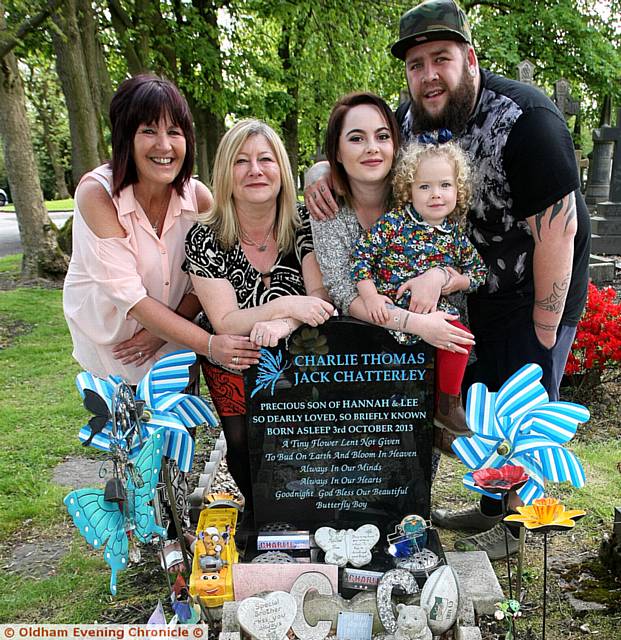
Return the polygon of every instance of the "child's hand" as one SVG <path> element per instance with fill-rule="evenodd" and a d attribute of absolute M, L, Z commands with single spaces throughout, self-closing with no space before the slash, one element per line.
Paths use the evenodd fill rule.
<path fill-rule="evenodd" d="M 389 319 L 389 312 L 386 306 L 388 304 L 393 305 L 392 301 L 386 296 L 377 294 L 362 298 L 364 302 L 367 311 L 372 320 L 373 323 L 380 324 L 385 324 Z"/>
<path fill-rule="evenodd" d="M 471 283 L 469 277 L 462 274 L 451 266 L 446 266 L 445 269 L 449 276 L 448 282 L 442 287 L 441 292 L 444 296 L 460 291 L 467 291 Z"/>

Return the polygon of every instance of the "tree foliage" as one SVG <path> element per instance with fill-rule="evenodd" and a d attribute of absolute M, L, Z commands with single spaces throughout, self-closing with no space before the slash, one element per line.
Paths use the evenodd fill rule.
<path fill-rule="evenodd" d="M 400 15 L 414 4 L 413 0 L 146 0 L 40 0 L 34 5 L 23 0 L 5 0 L 7 27 L 0 32 L 0 57 L 9 50 L 31 66 L 32 86 L 27 86 L 33 109 L 42 109 L 40 80 L 44 77 L 47 96 L 58 96 L 60 85 L 64 90 L 63 105 L 56 98 L 37 115 L 35 148 L 58 185 L 61 164 L 70 162 L 75 178 L 108 156 L 109 126 L 106 115 L 113 87 L 129 75 L 151 70 L 175 81 L 190 102 L 197 134 L 197 166 L 200 177 L 208 182 L 210 165 L 225 126 L 237 119 L 250 116 L 265 119 L 281 133 L 294 166 L 302 169 L 312 163 L 321 150 L 328 113 L 337 97 L 354 90 L 374 90 L 396 108 L 400 92 L 406 88 L 402 63 L 391 56 L 388 49 L 397 36 Z M 583 131 L 597 125 L 597 114 L 606 95 L 621 102 L 621 0 L 462 0 L 472 24 L 476 47 L 482 66 L 514 78 L 517 63 L 527 58 L 535 64 L 535 81 L 551 94 L 554 80 L 566 78 L 583 106 Z M 52 129 L 46 129 L 45 118 L 53 104 Z M 70 136 L 64 128 L 65 112 L 69 114 Z M 46 136 L 57 145 L 48 146 Z"/>

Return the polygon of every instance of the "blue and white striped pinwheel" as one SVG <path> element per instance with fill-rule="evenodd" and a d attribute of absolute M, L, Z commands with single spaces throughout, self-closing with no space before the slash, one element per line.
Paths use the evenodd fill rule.
<path fill-rule="evenodd" d="M 584 406 L 562 401 L 550 402 L 548 395 L 541 383 L 542 371 L 539 365 L 527 364 L 509 378 L 496 393 L 491 393 L 483 383 L 477 383 L 471 386 L 468 393 L 466 416 L 467 422 L 474 435 L 470 437 L 459 437 L 452 443 L 452 448 L 463 463 L 470 469 L 497 468 L 507 464 L 523 466 L 530 480 L 517 491 L 525 505 L 544 494 L 544 482 L 570 482 L 577 488 L 585 485 L 585 475 L 581 464 L 574 453 L 563 448 L 563 444 L 572 439 L 579 424 L 589 421 L 590 413 Z M 475 486 L 471 473 L 467 473 L 463 478 L 464 486 L 499 500 L 501 495 L 491 493 Z"/>
<path fill-rule="evenodd" d="M 194 440 L 187 430 L 207 421 L 212 428 L 218 425 L 215 416 L 205 401 L 200 397 L 182 393 L 189 383 L 189 366 L 195 362 L 196 356 L 192 351 L 178 351 L 164 356 L 157 361 L 137 386 L 135 399 L 144 402 L 143 415 L 148 416 L 148 420 L 141 420 L 142 435 L 143 441 L 159 428 L 165 428 L 165 439 L 164 454 L 167 458 L 175 460 L 180 470 L 186 472 L 191 469 L 194 452 Z M 94 435 L 91 433 L 92 423 L 86 425 L 79 431 L 79 440 L 101 450 L 110 451 L 112 399 L 115 387 L 122 379 L 117 376 L 110 376 L 106 379 L 98 378 L 87 372 L 81 372 L 76 379 L 76 386 L 84 399 L 85 390 L 92 390 L 102 398 L 107 405 L 109 416 L 102 430 Z M 140 448 L 138 434 L 136 434 L 133 445 L 129 453 L 130 457 L 136 456 Z"/>

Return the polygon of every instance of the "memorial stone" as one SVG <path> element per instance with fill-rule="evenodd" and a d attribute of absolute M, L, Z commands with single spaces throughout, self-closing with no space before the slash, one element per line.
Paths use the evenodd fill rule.
<path fill-rule="evenodd" d="M 597 203 L 596 207 L 597 215 L 592 218 L 592 253 L 608 255 L 617 255 L 621 253 L 621 106 L 617 113 L 617 122 L 615 127 L 602 127 L 599 132 L 604 131 L 602 135 L 610 144 L 614 145 L 614 149 L 608 201 Z"/>
<path fill-rule="evenodd" d="M 607 122 L 593 131 L 593 148 L 589 179 L 585 196 L 587 204 L 591 206 L 609 200 L 614 201 L 611 191 L 611 185 L 613 160 L 621 151 L 620 145 L 614 145 L 621 138 L 619 131 L 621 123 L 617 117 L 617 125 L 613 127 Z M 621 171 L 621 162 L 617 159 L 617 172 Z"/>
<path fill-rule="evenodd" d="M 517 64 L 517 78 L 520 82 L 531 85 L 535 86 L 534 79 L 534 74 L 535 66 L 530 60 L 524 60 Z"/>
<path fill-rule="evenodd" d="M 319 328 L 303 327 L 276 347 L 262 351 L 261 363 L 246 373 L 247 417 L 256 525 L 273 521 L 289 522 L 300 528 L 314 529 L 326 525 L 340 529 L 355 528 L 366 523 L 376 524 L 383 531 L 409 513 L 429 517 L 432 445 L 433 384 L 433 349 L 422 342 L 410 346 L 400 345 L 386 330 L 346 318 L 335 318 Z"/>
<path fill-rule="evenodd" d="M 297 610 L 295 598 L 288 593 L 280 591 L 276 591 L 269 594 L 263 598 L 253 597 L 248 598 L 241 602 L 237 611 L 238 620 L 241 627 L 256 640 L 283 640 L 295 619 Z"/>
<path fill-rule="evenodd" d="M 573 99 L 570 93 L 570 87 L 569 83 L 566 79 L 562 78 L 554 82 L 554 95 L 553 100 L 560 112 L 566 117 L 570 117 L 578 114 L 579 110 L 579 101 Z"/>

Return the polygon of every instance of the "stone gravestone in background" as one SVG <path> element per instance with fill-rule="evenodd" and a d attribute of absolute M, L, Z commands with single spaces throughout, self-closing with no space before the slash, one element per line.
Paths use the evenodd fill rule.
<path fill-rule="evenodd" d="M 534 74 L 535 66 L 532 62 L 526 59 L 517 64 L 516 69 L 516 73 L 518 81 L 527 84 L 535 86 L 534 78 Z"/>
<path fill-rule="evenodd" d="M 617 255 L 621 253 L 621 106 L 617 111 L 616 127 L 600 127 L 600 136 L 614 145 L 609 194 L 608 201 L 597 203 L 596 208 L 597 215 L 592 218 L 592 252 L 600 254 Z"/>
<path fill-rule="evenodd" d="M 593 147 L 591 154 L 591 161 L 589 165 L 589 172 L 585 197 L 586 204 L 591 208 L 599 202 L 607 201 L 610 189 L 610 182 L 614 149 L 614 140 L 609 139 L 608 130 L 611 124 L 612 106 L 611 96 L 607 94 L 604 98 L 599 121 L 599 128 L 594 129 L 592 133 Z"/>
<path fill-rule="evenodd" d="M 245 376 L 248 414 L 247 418 L 256 526 L 275 521 L 288 522 L 300 528 L 312 529 L 325 525 L 341 529 L 374 523 L 381 527 L 398 522 L 405 515 L 415 513 L 428 518 L 430 505 L 433 399 L 433 349 L 421 341 L 413 346 L 402 346 L 384 329 L 346 318 L 335 318 L 319 328 L 304 327 L 262 356 L 260 364 L 250 369 Z"/>

